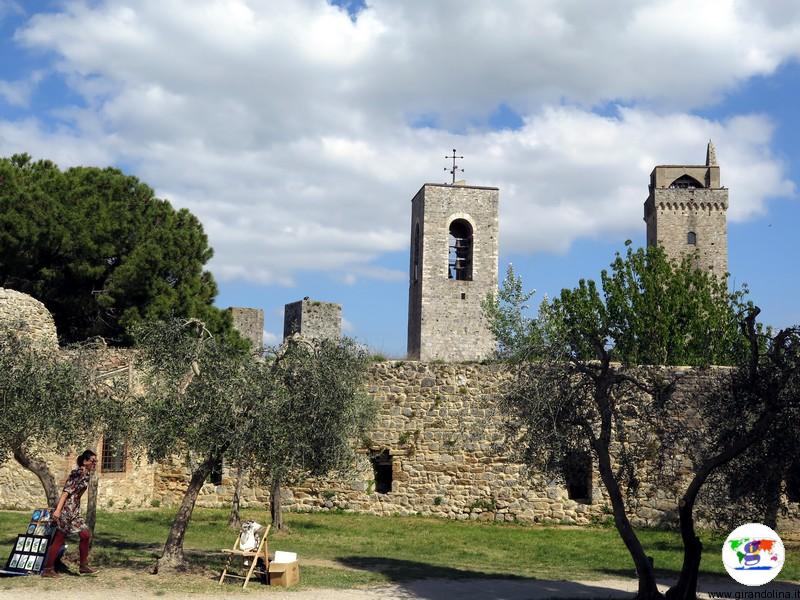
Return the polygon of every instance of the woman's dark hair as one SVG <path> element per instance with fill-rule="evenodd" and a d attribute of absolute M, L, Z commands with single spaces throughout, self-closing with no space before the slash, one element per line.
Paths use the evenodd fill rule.
<path fill-rule="evenodd" d="M 96 456 L 96 453 L 91 450 L 87 449 L 81 454 L 77 458 L 77 464 L 80 468 L 86 461 Z"/>

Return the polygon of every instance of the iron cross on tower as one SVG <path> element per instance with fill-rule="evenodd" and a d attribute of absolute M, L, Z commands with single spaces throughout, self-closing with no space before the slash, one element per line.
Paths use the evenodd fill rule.
<path fill-rule="evenodd" d="M 452 176 L 452 184 L 455 184 L 456 178 L 456 173 L 459 171 L 464 173 L 464 169 L 462 168 L 459 169 L 456 163 L 456 159 L 463 159 L 463 156 L 456 156 L 456 149 L 453 149 L 453 156 L 446 155 L 445 158 L 452 159 L 453 162 L 452 167 L 449 171 Z M 448 171 L 447 166 L 443 170 Z"/>

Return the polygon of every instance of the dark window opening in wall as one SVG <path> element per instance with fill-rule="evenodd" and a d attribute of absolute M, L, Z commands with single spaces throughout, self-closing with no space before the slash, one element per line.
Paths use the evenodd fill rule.
<path fill-rule="evenodd" d="M 125 443 L 115 439 L 107 434 L 103 439 L 101 454 L 101 472 L 109 473 L 116 472 L 126 472 L 127 448 Z"/>
<path fill-rule="evenodd" d="M 697 243 L 697 237 L 695 232 L 691 231 L 689 231 L 687 235 L 687 244 L 690 245 L 696 245 Z"/>
<path fill-rule="evenodd" d="M 691 189 L 704 188 L 705 186 L 700 182 L 696 179 L 688 175 L 683 175 L 672 182 L 669 187 L 671 189 Z"/>
<path fill-rule="evenodd" d="M 217 459 L 212 466 L 211 474 L 210 472 L 209 477 L 209 482 L 213 485 L 218 486 L 222 485 L 223 467 L 223 462 L 222 458 Z"/>
<path fill-rule="evenodd" d="M 795 463 L 789 470 L 786 476 L 786 490 L 787 500 L 790 502 L 800 502 L 800 463 Z"/>
<path fill-rule="evenodd" d="M 449 279 L 460 280 L 472 280 L 472 257 L 473 235 L 472 227 L 466 220 L 460 219 L 456 219 L 450 224 L 449 233 L 448 274 Z"/>
<path fill-rule="evenodd" d="M 415 227 L 414 241 L 413 246 L 413 264 L 412 268 L 413 272 L 413 282 L 417 282 L 419 278 L 419 274 L 420 240 L 420 228 L 418 222 Z"/>
<path fill-rule="evenodd" d="M 377 493 L 386 494 L 391 492 L 392 482 L 392 458 L 387 449 L 382 452 L 373 454 L 370 459 L 372 464 L 374 474 L 375 490 Z"/>
<path fill-rule="evenodd" d="M 582 451 L 569 451 L 565 457 L 564 472 L 569 499 L 579 502 L 591 503 L 592 478 L 592 469 L 591 456 L 588 452 Z"/>

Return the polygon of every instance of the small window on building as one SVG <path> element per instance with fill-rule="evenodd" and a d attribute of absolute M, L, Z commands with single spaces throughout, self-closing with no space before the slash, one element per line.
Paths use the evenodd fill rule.
<path fill-rule="evenodd" d="M 106 435 L 103 439 L 101 455 L 101 472 L 107 473 L 122 472 L 126 472 L 127 452 L 127 447 L 125 443 L 116 439 L 110 435 Z"/>
<path fill-rule="evenodd" d="M 414 239 L 413 246 L 413 262 L 412 266 L 413 282 L 417 282 L 419 278 L 420 260 L 420 228 L 418 222 L 415 227 Z"/>
<path fill-rule="evenodd" d="M 700 182 L 696 179 L 688 175 L 683 175 L 672 182 L 669 187 L 671 189 L 691 189 L 704 188 L 705 186 Z"/>
<path fill-rule="evenodd" d="M 449 279 L 460 280 L 472 280 L 472 257 L 473 235 L 472 227 L 466 220 L 460 219 L 456 219 L 450 224 L 449 233 L 448 274 Z"/>
<path fill-rule="evenodd" d="M 209 482 L 213 485 L 218 486 L 222 485 L 223 469 L 223 461 L 221 457 L 213 464 L 211 472 L 209 476 Z"/>
<path fill-rule="evenodd" d="M 374 474 L 375 490 L 377 493 L 384 494 L 391 492 L 392 484 L 392 458 L 388 450 L 384 450 L 383 452 L 372 454 L 371 459 Z"/>
<path fill-rule="evenodd" d="M 687 244 L 690 245 L 696 245 L 697 243 L 697 237 L 695 232 L 691 231 L 689 231 L 687 237 Z"/>
<path fill-rule="evenodd" d="M 571 451 L 566 455 L 564 465 L 564 474 L 569 498 L 578 502 L 582 502 L 587 503 L 591 502 L 592 478 L 592 469 L 591 456 L 588 452 L 582 451 Z"/>

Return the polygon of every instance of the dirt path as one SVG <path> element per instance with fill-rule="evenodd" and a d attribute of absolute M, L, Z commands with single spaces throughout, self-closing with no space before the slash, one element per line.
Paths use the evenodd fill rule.
<path fill-rule="evenodd" d="M 271 600 L 541 600 L 553 598 L 631 598 L 637 586 L 634 580 L 613 579 L 589 581 L 555 581 L 528 579 L 475 579 L 453 580 L 430 579 L 353 589 L 302 589 L 290 591 L 265 587 L 254 583 L 246 591 L 229 584 L 220 589 L 206 580 L 197 585 L 197 578 L 165 580 L 145 578 L 139 573 L 122 569 L 108 569 L 96 578 L 64 577 L 56 581 L 33 578 L 0 579 L 0 600 L 35 598 L 39 600 L 60 600 L 77 596 L 84 600 L 144 600 L 189 598 L 193 600 L 219 600 L 225 598 L 265 598 Z M 708 592 L 720 593 L 753 592 L 752 588 L 739 587 L 730 578 L 701 581 L 702 596 L 708 598 Z M 800 584 L 779 583 L 758 589 L 759 592 L 774 590 L 773 598 L 796 598 L 800 598 Z"/>

